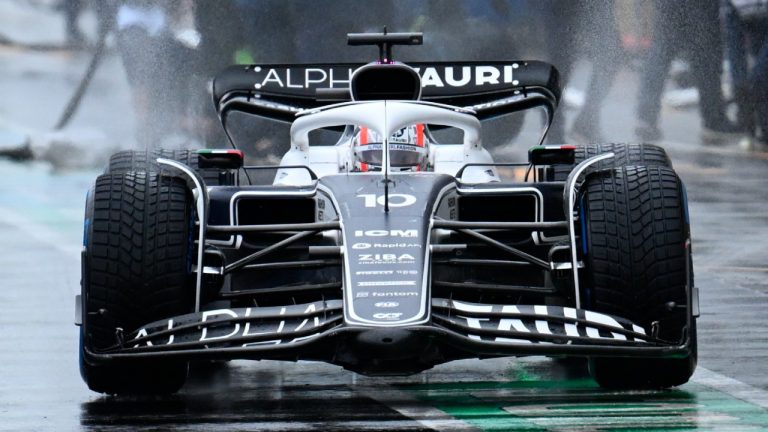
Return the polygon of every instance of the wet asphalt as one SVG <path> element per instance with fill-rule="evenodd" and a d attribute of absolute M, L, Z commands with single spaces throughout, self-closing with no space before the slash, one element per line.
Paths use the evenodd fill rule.
<path fill-rule="evenodd" d="M 112 431 L 155 430 L 370 430 L 596 430 L 639 429 L 768 430 L 768 175 L 768 153 L 747 151 L 734 139 L 715 145 L 703 144 L 696 110 L 665 110 L 661 119 L 665 137 L 661 142 L 687 186 L 690 203 L 696 284 L 701 290 L 701 317 L 699 321 L 699 370 L 691 382 L 675 390 L 652 392 L 611 392 L 598 389 L 587 376 L 583 364 L 539 358 L 462 361 L 440 366 L 413 377 L 380 379 L 362 377 L 334 366 L 314 363 L 242 362 L 214 365 L 196 365 L 189 383 L 176 396 L 157 398 L 106 397 L 89 391 L 79 378 L 77 358 L 77 329 L 74 325 L 74 295 L 79 291 L 82 208 L 86 190 L 98 173 L 97 169 L 60 169 L 48 162 L 17 163 L 0 159 L 0 377 L 0 430 L 101 430 Z M 0 127 L 44 131 L 53 123 L 84 63 L 78 54 L 34 54 L 0 48 L 0 66 L 4 72 L 0 87 Z M 94 87 L 105 91 L 89 94 L 71 128 L 110 129 L 116 138 L 130 135 L 128 95 L 115 58 L 109 58 Z M 604 107 L 604 135 L 619 141 L 634 140 L 632 111 L 637 78 L 625 71 Z M 105 105 L 123 115 L 106 115 Z"/>

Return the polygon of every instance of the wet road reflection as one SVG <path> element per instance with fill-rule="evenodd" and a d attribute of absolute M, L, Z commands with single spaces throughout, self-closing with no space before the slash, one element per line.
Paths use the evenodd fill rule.
<path fill-rule="evenodd" d="M 352 374 L 333 367 L 305 364 L 285 366 L 274 362 L 253 363 L 234 362 L 230 364 L 197 365 L 189 382 L 179 394 L 168 397 L 129 398 L 125 397 L 102 397 L 82 404 L 80 420 L 86 430 L 133 430 L 146 427 L 179 430 L 362 430 L 369 431 L 394 429 L 411 431 L 430 430 L 398 413 L 385 405 L 360 395 L 352 381 Z"/>
<path fill-rule="evenodd" d="M 368 430 L 432 430 L 428 413 L 407 418 L 401 412 L 419 413 L 424 406 L 433 407 L 455 418 L 438 430 L 524 430 L 537 431 L 580 430 L 761 430 L 768 426 L 768 411 L 697 383 L 691 383 L 674 390 L 621 392 L 599 389 L 587 375 L 585 362 L 534 359 L 520 361 L 490 360 L 478 368 L 471 362 L 442 366 L 421 376 L 386 380 L 360 377 L 327 365 L 283 365 L 275 362 L 251 363 L 240 362 L 197 370 L 191 383 L 178 395 L 164 398 L 98 398 L 81 405 L 80 422 L 86 430 L 132 430 L 148 428 L 155 430 Z"/>

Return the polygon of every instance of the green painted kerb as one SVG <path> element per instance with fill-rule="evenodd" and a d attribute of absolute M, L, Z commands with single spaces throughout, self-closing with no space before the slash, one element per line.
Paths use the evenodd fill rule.
<path fill-rule="evenodd" d="M 403 390 L 411 392 L 418 398 L 454 417 L 485 431 L 623 431 L 736 430 L 768 430 L 768 411 L 700 384 L 691 383 L 674 390 L 621 392 L 599 389 L 591 379 L 534 380 L 499 382 L 444 383 L 402 386 Z"/>

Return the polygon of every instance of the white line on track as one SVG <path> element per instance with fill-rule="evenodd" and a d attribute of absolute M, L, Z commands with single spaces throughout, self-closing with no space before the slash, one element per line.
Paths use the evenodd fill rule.
<path fill-rule="evenodd" d="M 0 223 L 5 223 L 14 226 L 34 239 L 52 247 L 61 252 L 69 258 L 75 259 L 79 262 L 82 249 L 80 245 L 72 245 L 72 240 L 64 236 L 60 233 L 43 224 L 37 223 L 32 221 L 10 208 L 4 206 L 0 206 Z"/>
<path fill-rule="evenodd" d="M 704 265 L 702 266 L 696 266 L 696 271 L 717 272 L 735 272 L 756 273 L 760 273 L 764 272 L 768 273 L 768 267 L 754 267 L 732 266 L 710 266 Z"/>
<path fill-rule="evenodd" d="M 704 385 L 741 400 L 768 410 L 768 391 L 756 388 L 740 381 L 699 366 L 696 370 L 692 378 L 693 382 Z"/>
<path fill-rule="evenodd" d="M 356 389 L 359 394 L 381 403 L 396 411 L 402 415 L 411 419 L 428 428 L 439 431 L 478 431 L 480 430 L 463 421 L 459 420 L 436 408 L 426 405 L 411 395 L 403 391 L 385 385 L 378 388 L 370 388 Z"/>

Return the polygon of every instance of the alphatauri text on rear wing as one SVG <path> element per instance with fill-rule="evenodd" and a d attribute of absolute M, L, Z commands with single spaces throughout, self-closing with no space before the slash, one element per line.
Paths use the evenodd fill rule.
<path fill-rule="evenodd" d="M 553 112 L 559 102 L 560 94 L 559 73 L 552 65 L 538 61 L 504 61 L 500 62 L 418 62 L 409 64 L 420 76 L 422 85 L 421 100 L 471 108 L 481 120 L 542 105 Z M 357 63 L 340 64 L 287 64 L 243 65 L 231 66 L 217 76 L 213 84 L 214 101 L 224 121 L 229 111 L 240 111 L 288 122 L 293 121 L 296 113 L 303 110 L 351 100 L 349 89 L 351 78 L 356 70 L 366 65 Z"/>

